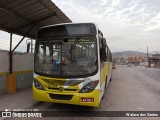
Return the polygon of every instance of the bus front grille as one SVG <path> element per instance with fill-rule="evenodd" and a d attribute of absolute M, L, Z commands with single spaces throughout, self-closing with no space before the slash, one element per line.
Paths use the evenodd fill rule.
<path fill-rule="evenodd" d="M 77 89 L 63 89 L 66 91 L 77 91 Z"/>
<path fill-rule="evenodd" d="M 71 100 L 73 96 L 74 95 L 67 95 L 53 94 L 49 94 L 49 96 L 51 99 L 62 100 Z"/>
<path fill-rule="evenodd" d="M 64 88 L 63 92 L 64 91 L 77 91 L 77 89 L 72 89 Z M 59 88 L 49 88 L 47 89 L 52 90 L 59 91 Z"/>

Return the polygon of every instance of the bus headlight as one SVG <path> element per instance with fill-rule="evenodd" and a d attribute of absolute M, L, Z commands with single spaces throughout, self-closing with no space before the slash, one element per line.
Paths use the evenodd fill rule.
<path fill-rule="evenodd" d="M 42 90 L 44 90 L 44 88 L 40 82 L 38 80 L 34 79 L 34 85 L 37 89 Z"/>
<path fill-rule="evenodd" d="M 99 80 L 95 81 L 93 81 L 84 86 L 80 91 L 80 93 L 89 93 L 93 91 L 95 89 L 99 82 Z"/>

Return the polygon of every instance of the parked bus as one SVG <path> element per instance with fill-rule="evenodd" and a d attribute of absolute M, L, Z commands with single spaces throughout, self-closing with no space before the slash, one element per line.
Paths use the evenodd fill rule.
<path fill-rule="evenodd" d="M 33 88 L 32 86 L 33 92 L 33 99 L 39 101 L 51 102 L 60 103 L 80 105 L 98 107 L 104 95 L 107 86 L 111 78 L 112 70 L 112 55 L 106 43 L 106 39 L 104 38 L 102 33 L 95 24 L 91 23 L 70 23 L 66 24 L 60 24 L 51 26 L 47 26 L 42 28 L 38 31 L 36 43 L 35 47 L 34 64 L 34 73 Z"/>

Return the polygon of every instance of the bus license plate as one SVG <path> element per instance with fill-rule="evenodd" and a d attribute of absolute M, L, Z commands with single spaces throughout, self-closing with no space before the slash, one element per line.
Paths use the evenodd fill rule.
<path fill-rule="evenodd" d="M 94 102 L 94 98 L 81 98 L 81 102 Z"/>
<path fill-rule="evenodd" d="M 57 88 L 57 85 L 48 85 L 48 88 Z"/>

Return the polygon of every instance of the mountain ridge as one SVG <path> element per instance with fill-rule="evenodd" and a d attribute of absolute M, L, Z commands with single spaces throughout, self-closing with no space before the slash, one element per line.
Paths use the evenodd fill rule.
<path fill-rule="evenodd" d="M 143 56 L 147 54 L 145 52 L 135 51 L 124 51 L 122 52 L 116 52 L 112 53 L 112 56 L 117 58 L 118 56 L 118 58 L 121 57 L 136 56 Z"/>

